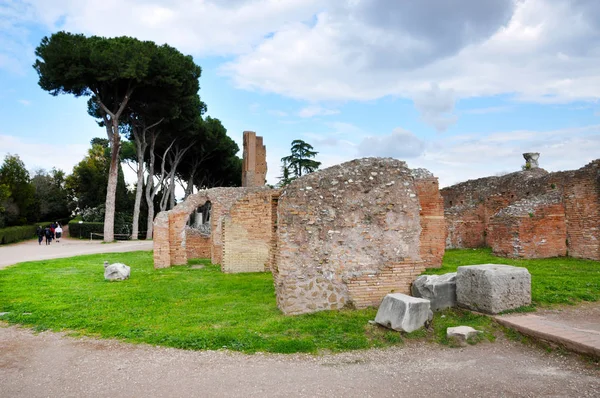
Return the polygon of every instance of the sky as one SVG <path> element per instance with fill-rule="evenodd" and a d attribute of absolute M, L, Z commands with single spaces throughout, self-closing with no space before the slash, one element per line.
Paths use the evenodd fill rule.
<path fill-rule="evenodd" d="M 427 168 L 446 186 L 470 179 L 516 171 L 524 164 L 523 152 L 540 152 L 540 166 L 549 171 L 577 169 L 600 156 L 600 0 L 161 0 L 0 0 L 0 159 L 8 153 L 19 155 L 29 170 L 59 168 L 69 173 L 85 155 L 91 139 L 106 134 L 86 112 L 86 99 L 63 95 L 55 97 L 39 88 L 34 53 L 42 38 L 60 30 L 109 37 L 124 35 L 169 44 L 190 55 L 202 69 L 200 97 L 208 106 L 207 114 L 220 120 L 241 149 L 243 130 L 255 131 L 267 145 L 268 183 L 275 184 L 281 174 L 281 157 L 288 155 L 291 141 L 299 138 L 314 146 L 322 168 L 357 158 L 372 156 L 393 157 L 406 161 L 410 168 Z"/>

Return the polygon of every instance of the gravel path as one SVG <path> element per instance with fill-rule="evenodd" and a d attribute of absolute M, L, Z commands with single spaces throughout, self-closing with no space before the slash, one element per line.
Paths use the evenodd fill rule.
<path fill-rule="evenodd" d="M 123 252 L 143 250 L 152 250 L 153 242 L 144 240 L 138 241 L 118 241 L 114 243 L 104 244 L 100 241 L 95 241 L 64 238 L 59 242 L 53 241 L 50 245 L 38 244 L 37 239 L 9 245 L 0 245 L 0 269 L 20 262 L 41 260 L 70 257 L 88 254 L 116 252 Z"/>
<path fill-rule="evenodd" d="M 382 396 L 421 397 L 598 397 L 600 390 L 600 370 L 570 356 L 564 357 L 504 340 L 456 349 L 418 343 L 382 350 L 371 350 L 332 355 L 247 355 L 225 351 L 209 351 L 197 352 L 140 345 L 132 345 L 114 341 L 67 337 L 58 333 L 45 332 L 38 334 L 0 322 L 0 389 L 2 397 L 237 397 L 241 396 L 252 397 L 378 397 Z"/>

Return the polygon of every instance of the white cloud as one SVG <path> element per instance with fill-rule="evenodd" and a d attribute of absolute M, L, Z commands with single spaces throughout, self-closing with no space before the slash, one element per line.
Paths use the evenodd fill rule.
<path fill-rule="evenodd" d="M 272 109 L 267 111 L 267 113 L 270 115 L 278 117 L 284 117 L 288 116 L 288 113 L 280 110 L 276 110 Z"/>
<path fill-rule="evenodd" d="M 17 101 L 19 103 L 25 106 L 29 106 L 33 103 L 29 100 L 21 99 Z"/>
<path fill-rule="evenodd" d="M 371 136 L 364 138 L 358 148 L 358 156 L 365 157 L 373 156 L 378 157 L 392 157 L 402 159 L 419 157 L 425 149 L 425 142 L 420 139 L 410 132 L 401 128 L 396 128 L 390 135 L 382 136 Z"/>
<path fill-rule="evenodd" d="M 422 92 L 414 98 L 415 107 L 420 111 L 423 121 L 435 127 L 439 131 L 444 131 L 457 122 L 457 117 L 453 113 L 456 102 L 453 89 L 442 90 L 439 86 L 440 85 L 433 83 L 430 90 Z"/>
<path fill-rule="evenodd" d="M 73 144 L 70 145 L 42 143 L 32 139 L 26 139 L 14 136 L 0 134 L 0 158 L 2 162 L 7 154 L 19 155 L 19 156 L 29 171 L 40 169 L 50 170 L 54 167 L 62 170 L 69 175 L 72 171 L 74 166 L 82 160 L 87 153 L 89 145 Z"/>
<path fill-rule="evenodd" d="M 438 82 L 440 87 L 453 90 L 457 98 L 511 93 L 520 101 L 553 102 L 563 103 L 575 100 L 592 100 L 600 97 L 596 89 L 600 84 L 600 71 L 596 66 L 600 61 L 600 2 L 588 0 L 520 0 L 504 2 L 435 2 L 437 7 L 432 7 L 433 1 L 395 2 L 392 8 L 382 6 L 380 1 L 347 3 L 344 7 L 330 7 L 319 14 L 315 24 L 299 23 L 288 25 L 224 67 L 238 87 L 272 92 L 307 100 L 368 100 L 390 95 L 413 98 L 428 90 L 432 81 Z"/>
<path fill-rule="evenodd" d="M 300 110 L 298 114 L 299 116 L 304 118 L 308 118 L 316 116 L 328 116 L 338 114 L 341 112 L 339 110 L 329 109 L 324 108 L 319 106 L 309 106 Z"/>

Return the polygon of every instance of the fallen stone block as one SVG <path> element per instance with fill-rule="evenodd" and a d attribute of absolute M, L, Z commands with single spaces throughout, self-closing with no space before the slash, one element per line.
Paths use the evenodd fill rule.
<path fill-rule="evenodd" d="M 427 321 L 432 319 L 432 313 L 430 309 L 430 302 L 426 299 L 413 297 L 399 293 L 394 293 L 385 296 L 378 310 L 375 320 L 375 322 L 383 326 L 399 331 L 411 332 L 422 328 Z"/>
<path fill-rule="evenodd" d="M 461 266 L 457 268 L 456 289 L 458 306 L 490 314 L 496 314 L 508 310 L 531 304 L 531 276 L 526 268 L 495 264 L 481 264 L 483 265 Z"/>
<path fill-rule="evenodd" d="M 105 260 L 104 265 L 105 270 L 104 275 L 105 279 L 111 281 L 128 279 L 130 275 L 130 267 L 122 263 L 118 263 L 110 264 Z"/>
<path fill-rule="evenodd" d="M 454 341 L 461 346 L 466 346 L 468 339 L 476 336 L 482 332 L 471 327 L 465 326 L 460 326 L 456 327 L 451 327 L 447 328 L 447 338 Z"/>
<path fill-rule="evenodd" d="M 423 275 L 418 277 L 412 284 L 412 295 L 415 297 L 424 298 L 430 300 L 431 311 L 437 311 L 456 306 L 456 273 L 449 273 L 441 275 Z"/>

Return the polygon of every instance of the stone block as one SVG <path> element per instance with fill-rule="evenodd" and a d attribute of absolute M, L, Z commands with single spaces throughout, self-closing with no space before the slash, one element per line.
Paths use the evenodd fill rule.
<path fill-rule="evenodd" d="M 426 322 L 432 318 L 432 313 L 430 309 L 430 304 L 429 300 L 420 298 L 413 297 L 399 293 L 394 293 L 385 296 L 378 310 L 375 320 L 375 322 L 383 326 L 399 331 L 411 332 L 422 328 Z"/>
<path fill-rule="evenodd" d="M 475 337 L 482 332 L 471 327 L 465 326 L 459 326 L 457 327 L 451 327 L 447 328 L 447 338 L 450 340 L 454 340 L 458 345 L 462 346 L 466 346 L 467 342 L 469 338 Z"/>
<path fill-rule="evenodd" d="M 493 314 L 531 304 L 531 276 L 526 268 L 495 264 L 483 264 L 481 265 L 461 266 L 457 268 L 456 289 L 458 306 L 486 313 Z"/>
<path fill-rule="evenodd" d="M 456 305 L 456 273 L 448 273 L 441 275 L 422 275 L 415 280 L 412 285 L 412 295 L 416 297 L 423 298 L 430 300 L 430 306 L 432 311 L 439 311 L 446 308 L 455 307 Z"/>
<path fill-rule="evenodd" d="M 122 263 L 118 263 L 110 264 L 105 260 L 104 265 L 105 270 L 104 275 L 105 279 L 110 281 L 123 280 L 128 279 L 130 275 L 130 267 Z"/>

